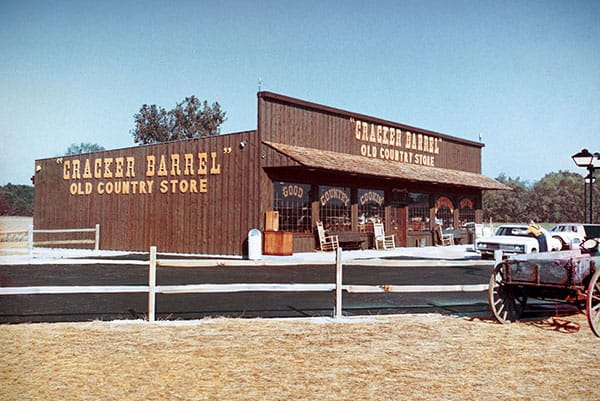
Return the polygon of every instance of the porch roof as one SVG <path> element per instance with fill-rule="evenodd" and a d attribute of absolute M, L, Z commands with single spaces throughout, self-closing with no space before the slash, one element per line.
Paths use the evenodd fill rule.
<path fill-rule="evenodd" d="M 417 182 L 460 186 L 488 190 L 511 190 L 511 188 L 493 179 L 480 174 L 456 170 L 425 166 L 373 158 L 369 158 L 362 156 L 278 143 L 263 141 L 263 143 L 301 165 L 308 168 L 340 172 L 352 174 Z"/>

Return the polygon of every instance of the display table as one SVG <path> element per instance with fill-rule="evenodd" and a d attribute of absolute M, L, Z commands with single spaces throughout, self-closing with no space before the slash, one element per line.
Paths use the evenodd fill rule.
<path fill-rule="evenodd" d="M 461 245 L 462 241 L 462 234 L 460 230 L 452 229 L 444 229 L 443 232 L 443 234 L 452 234 L 453 236 L 455 246 L 456 245 Z"/>
<path fill-rule="evenodd" d="M 264 231 L 264 248 L 263 253 L 266 255 L 289 256 L 293 254 L 293 232 L 275 231 Z"/>
<path fill-rule="evenodd" d="M 362 249 L 362 244 L 367 241 L 361 238 L 359 232 L 351 231 L 335 231 L 331 232 L 328 232 L 328 235 L 334 235 L 338 236 L 339 246 L 344 250 L 357 250 Z"/>

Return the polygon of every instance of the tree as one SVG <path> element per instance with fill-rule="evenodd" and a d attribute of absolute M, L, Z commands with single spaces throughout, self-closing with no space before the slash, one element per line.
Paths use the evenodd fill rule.
<path fill-rule="evenodd" d="M 583 221 L 583 208 L 582 204 L 583 194 L 583 179 L 580 174 L 561 171 L 557 173 L 550 173 L 545 176 L 532 187 L 529 207 L 532 218 L 537 221 L 548 222 L 572 222 Z"/>
<path fill-rule="evenodd" d="M 512 191 L 485 191 L 483 197 L 484 220 L 490 219 L 500 222 L 526 222 L 531 219 L 538 222 L 556 223 L 565 222 L 584 222 L 584 180 L 581 174 L 562 171 L 547 174 L 541 180 L 529 185 L 518 178 L 514 179 L 501 175 L 495 179 L 512 188 Z M 599 222 L 600 216 L 600 185 L 594 185 L 594 221 Z M 589 208 L 589 201 L 585 200 L 587 204 Z"/>
<path fill-rule="evenodd" d="M 146 144 L 162 142 L 166 142 L 172 140 L 169 126 L 170 126 L 168 113 L 164 108 L 153 105 L 149 106 L 145 103 L 141 108 L 139 112 L 134 115 L 134 118 L 136 126 L 132 131 L 135 143 Z"/>
<path fill-rule="evenodd" d="M 135 143 L 142 144 L 148 144 L 216 135 L 220 134 L 220 127 L 226 120 L 226 114 L 221 108 L 220 103 L 214 102 L 211 106 L 206 100 L 202 102 L 193 95 L 177 103 L 174 109 L 167 111 L 162 107 L 144 104 L 134 116 L 135 126 L 131 131 Z"/>
<path fill-rule="evenodd" d="M 0 216 L 1 216 L 9 215 L 10 207 L 10 203 L 8 198 L 5 193 L 3 188 L 1 186 L 0 188 Z"/>
<path fill-rule="evenodd" d="M 105 148 L 97 144 L 87 143 L 83 143 L 77 144 L 71 144 L 67 150 L 66 153 L 67 156 L 72 155 L 76 155 L 84 153 L 88 153 L 102 151 L 106 150 Z"/>
<path fill-rule="evenodd" d="M 484 220 L 489 220 L 490 218 L 494 221 L 509 222 L 521 222 L 526 221 L 528 212 L 528 185 L 518 177 L 514 179 L 507 177 L 502 173 L 496 180 L 510 187 L 513 191 L 485 191 L 483 197 Z"/>
<path fill-rule="evenodd" d="M 5 186 L 0 186 L 0 215 L 17 216 L 33 216 L 33 211 L 34 189 L 32 186 L 22 185 L 14 185 L 9 183 Z"/>

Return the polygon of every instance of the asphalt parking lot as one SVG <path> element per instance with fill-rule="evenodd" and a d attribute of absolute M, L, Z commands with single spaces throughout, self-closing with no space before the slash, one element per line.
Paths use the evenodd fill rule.
<path fill-rule="evenodd" d="M 410 248 L 388 252 L 343 252 L 342 257 L 344 268 L 343 283 L 349 285 L 415 285 L 486 284 L 493 264 L 479 260 L 463 248 L 444 248 L 421 249 L 422 258 L 415 254 L 416 250 Z M 145 286 L 148 282 L 147 253 L 134 255 L 105 253 L 92 255 L 73 251 L 55 253 L 44 251 L 36 256 L 16 258 L 0 257 L 0 283 L 2 287 L 71 286 Z M 190 319 L 211 316 L 246 317 L 277 317 L 332 316 L 335 301 L 333 291 L 318 292 L 246 292 L 199 294 L 156 295 L 156 319 Z M 335 283 L 335 255 L 331 253 L 296 254 L 289 257 L 265 257 L 257 261 L 234 259 L 193 259 L 199 262 L 197 267 L 159 267 L 157 271 L 157 285 L 253 283 Z M 122 294 L 56 294 L 4 295 L 0 304 L 0 322 L 24 322 L 102 320 L 144 318 L 148 310 L 148 294 L 142 292 Z M 361 315 L 418 312 L 469 313 L 485 313 L 487 309 L 486 292 L 475 292 L 353 293 L 343 292 L 343 314 L 348 315 Z M 173 258 L 173 255 L 159 255 L 163 258 Z"/>

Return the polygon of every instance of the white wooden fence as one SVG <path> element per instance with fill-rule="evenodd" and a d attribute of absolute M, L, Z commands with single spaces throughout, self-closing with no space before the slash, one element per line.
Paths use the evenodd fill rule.
<path fill-rule="evenodd" d="M 52 245 L 59 247 L 62 245 L 75 245 L 94 244 L 94 250 L 96 251 L 100 250 L 100 224 L 96 224 L 96 226 L 91 228 L 76 228 L 54 229 L 34 229 L 32 224 L 27 230 L 11 231 L 0 231 L 0 234 L 6 243 L 21 243 L 21 240 L 11 240 L 10 237 L 15 236 L 21 238 L 27 235 L 27 250 L 21 247 L 15 248 L 11 248 L 11 252 L 17 251 L 20 252 L 27 252 L 31 255 L 33 252 L 33 248 L 38 245 Z M 33 241 L 33 233 L 50 233 L 54 234 L 67 233 L 85 233 L 88 232 L 94 232 L 94 239 L 57 240 Z"/>
<path fill-rule="evenodd" d="M 94 244 L 94 250 L 98 252 L 100 244 L 100 224 L 96 224 L 94 228 L 66 229 L 34 229 L 33 225 L 29 226 L 28 235 L 28 250 L 32 252 L 34 245 L 62 245 L 85 244 Z M 39 241 L 34 243 L 34 233 L 79 233 L 82 232 L 94 232 L 96 237 L 92 240 L 90 239 L 74 240 L 59 240 Z"/>
<path fill-rule="evenodd" d="M 480 292 L 488 290 L 488 284 L 459 285 L 342 285 L 342 250 L 338 247 L 336 255 L 336 283 L 304 284 L 299 283 L 287 284 L 272 283 L 234 284 L 200 284 L 178 285 L 156 285 L 156 266 L 170 267 L 193 266 L 195 262 L 188 260 L 158 260 L 156 247 L 150 247 L 150 262 L 136 261 L 118 261 L 122 264 L 149 265 L 148 286 L 53 286 L 31 287 L 0 287 L 0 295 L 63 294 L 114 293 L 148 293 L 148 320 L 154 322 L 156 317 L 156 294 L 216 293 L 241 292 L 321 292 L 335 291 L 335 298 L 334 317 L 338 318 L 343 316 L 342 309 L 342 292 L 355 293 L 381 293 L 385 292 L 402 293 L 435 292 Z M 112 263 L 109 259 L 105 263 Z"/>

